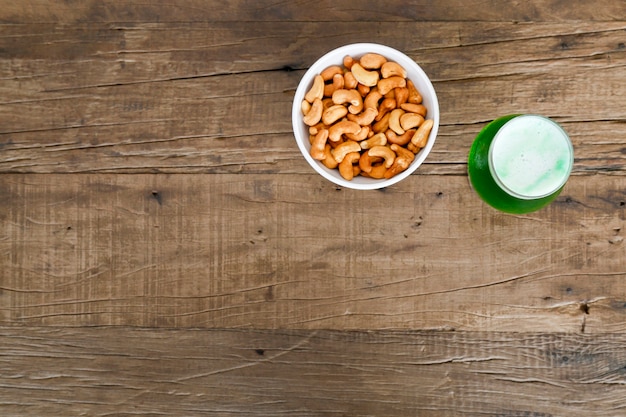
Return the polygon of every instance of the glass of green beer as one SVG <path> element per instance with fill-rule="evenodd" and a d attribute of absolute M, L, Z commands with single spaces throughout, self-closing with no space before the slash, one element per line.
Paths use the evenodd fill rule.
<path fill-rule="evenodd" d="M 500 211 L 519 214 L 533 212 L 546 206 L 558 196 L 570 175 L 573 164 L 573 147 L 568 135 L 557 123 L 543 116 L 531 114 L 502 116 L 488 124 L 476 137 L 469 152 L 468 165 L 468 173 L 471 185 L 483 201 Z"/>

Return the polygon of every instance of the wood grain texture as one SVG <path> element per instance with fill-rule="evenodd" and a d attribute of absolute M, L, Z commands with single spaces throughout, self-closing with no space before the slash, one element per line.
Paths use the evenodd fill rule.
<path fill-rule="evenodd" d="M 597 0 L 592 3 L 584 0 L 535 0 L 504 2 L 496 0 L 467 0 L 461 3 L 454 0 L 445 0 L 433 2 L 427 0 L 387 1 L 383 6 L 379 1 L 369 0 L 336 2 L 331 0 L 306 0 L 295 2 L 278 2 L 271 0 L 241 0 L 225 2 L 216 0 L 178 0 L 165 3 L 128 3 L 111 0 L 87 0 L 81 1 L 25 0 L 18 2 L 5 1 L 1 16 L 3 22 L 13 23 L 24 21 L 66 23 L 89 22 L 135 22 L 208 21 L 212 22 L 307 21 L 321 22 L 354 21 L 538 21 L 584 20 L 612 21 L 621 19 L 626 13 L 626 6 L 623 2 L 614 0 Z"/>
<path fill-rule="evenodd" d="M 295 22 L 228 23 L 106 24 L 31 24 L 2 26 L 0 70 L 0 118 L 0 172 L 27 172 L 310 173 L 294 143 L 290 116 L 293 93 L 304 71 L 322 54 L 341 44 L 366 40 L 371 29 L 368 22 L 323 24 Z M 500 115 L 520 112 L 541 113 L 562 123 L 571 136 L 576 150 L 575 172 L 623 172 L 626 166 L 626 153 L 622 139 L 626 134 L 626 113 L 621 99 L 626 93 L 623 75 L 626 62 L 626 22 L 592 22 L 544 24 L 488 23 L 381 22 L 376 40 L 404 51 L 420 63 L 433 80 L 440 100 L 442 124 L 437 144 L 420 173 L 435 174 L 465 174 L 465 162 L 472 139 L 487 122 Z M 308 46 L 312 35 L 322 30 L 327 40 Z"/>
<path fill-rule="evenodd" d="M 5 197 L 0 203 L 1 307 L 3 325 L 123 325 L 157 327 L 384 329 L 388 328 L 594 332 L 625 332 L 626 297 L 624 243 L 626 208 L 626 179 L 622 176 L 578 176 L 571 179 L 559 200 L 540 212 L 523 216 L 503 215 L 483 204 L 472 191 L 465 176 L 415 176 L 385 191 L 362 192 L 337 188 L 317 175 L 274 176 L 270 175 L 67 175 L 3 174 L 0 191 Z"/>
<path fill-rule="evenodd" d="M 626 111 L 622 101 L 626 94 L 626 2 L 614 0 L 555 0 L 329 1 L 172 0 L 167 2 L 0 0 L 0 416 L 381 416 L 616 417 L 626 415 L 626 319 Z M 434 151 L 414 176 L 384 191 L 359 192 L 333 186 L 308 168 L 293 140 L 290 114 L 293 94 L 303 74 L 321 54 L 351 42 L 377 42 L 397 48 L 418 62 L 435 83 L 442 121 Z M 574 173 L 561 196 L 548 208 L 525 216 L 501 214 L 482 203 L 468 185 L 466 157 L 474 137 L 492 118 L 518 112 L 541 113 L 562 123 L 576 147 Z"/>
<path fill-rule="evenodd" d="M 3 416 L 46 415 L 80 416 L 136 415 L 235 416 L 437 416 L 476 415 L 497 417 L 620 416 L 626 412 L 626 400 L 624 394 L 626 356 L 624 335 L 600 335 L 593 337 L 570 334 L 455 332 L 392 332 L 268 331 L 135 330 L 120 328 L 96 329 L 0 328 L 0 360 L 3 369 L 0 375 L 0 406 Z"/>

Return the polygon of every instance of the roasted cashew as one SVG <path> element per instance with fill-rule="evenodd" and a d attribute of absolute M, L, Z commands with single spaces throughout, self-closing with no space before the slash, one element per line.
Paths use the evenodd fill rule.
<path fill-rule="evenodd" d="M 323 123 L 320 120 L 320 122 L 314 125 L 309 127 L 309 134 L 312 135 L 316 135 L 319 131 L 321 129 L 329 127 L 327 126 Z"/>
<path fill-rule="evenodd" d="M 359 160 L 359 166 L 362 171 L 366 173 L 370 173 L 371 172 L 373 167 L 371 166 L 375 163 L 379 163 L 383 161 L 383 159 L 384 158 L 375 156 L 373 157 L 369 155 L 369 151 L 366 151 L 361 154 L 361 156 Z"/>
<path fill-rule="evenodd" d="M 324 80 L 321 75 L 316 75 L 313 80 L 313 84 L 310 90 L 306 93 L 304 97 L 309 103 L 313 103 L 317 99 L 322 99 L 324 91 Z"/>
<path fill-rule="evenodd" d="M 306 116 L 306 114 L 310 111 L 311 107 L 311 102 L 310 104 L 307 100 L 303 100 L 301 104 L 301 110 L 303 115 Z"/>
<path fill-rule="evenodd" d="M 414 128 L 413 130 L 406 130 L 404 134 L 398 135 L 392 130 L 390 129 L 384 132 L 388 142 L 394 144 L 403 146 L 409 143 L 415 132 Z"/>
<path fill-rule="evenodd" d="M 380 68 L 381 74 L 383 78 L 389 78 L 393 76 L 399 76 L 403 78 L 407 78 L 407 73 L 405 69 L 401 65 L 397 63 L 392 61 L 388 61 L 383 64 Z"/>
<path fill-rule="evenodd" d="M 395 159 L 396 155 L 389 147 L 385 146 L 374 146 L 368 150 L 370 156 L 375 157 L 373 156 L 378 156 L 384 158 L 385 162 L 384 163 L 385 167 L 387 168 L 391 167 Z"/>
<path fill-rule="evenodd" d="M 421 124 L 417 130 L 415 134 L 411 140 L 411 142 L 415 147 L 420 149 L 426 146 L 427 141 L 430 133 L 434 125 L 434 121 L 432 119 L 428 119 Z"/>
<path fill-rule="evenodd" d="M 394 88 L 394 94 L 397 105 L 397 107 L 400 107 L 408 101 L 409 92 L 407 87 L 398 87 L 398 88 Z"/>
<path fill-rule="evenodd" d="M 356 133 L 352 134 L 353 133 L 346 133 L 345 135 L 347 139 L 352 140 L 359 142 L 362 141 L 368 137 L 370 131 L 369 126 L 362 126 L 360 130 Z"/>
<path fill-rule="evenodd" d="M 339 172 L 343 178 L 349 181 L 354 178 L 355 172 L 353 165 L 359 162 L 361 155 L 357 150 L 356 152 L 352 152 L 347 154 L 339 164 Z"/>
<path fill-rule="evenodd" d="M 335 104 L 339 104 L 350 103 L 350 106 L 348 107 L 348 111 L 353 114 L 359 114 L 363 109 L 363 100 L 361 96 L 357 90 L 353 89 L 350 90 L 346 89 L 341 89 L 333 92 L 332 99 Z"/>
<path fill-rule="evenodd" d="M 391 167 L 385 171 L 384 176 L 385 179 L 389 179 L 401 172 L 405 170 L 409 167 L 410 163 L 407 159 L 403 158 L 396 158 L 394 162 Z"/>
<path fill-rule="evenodd" d="M 323 106 L 322 100 L 320 98 L 316 98 L 313 102 L 311 108 L 307 114 L 303 118 L 304 123 L 309 126 L 312 126 L 320 122 L 322 116 Z"/>
<path fill-rule="evenodd" d="M 362 84 L 367 86 L 372 87 L 376 86 L 378 82 L 380 77 L 378 71 L 368 71 L 362 67 L 359 63 L 354 63 L 352 66 L 351 71 L 357 81 Z"/>
<path fill-rule="evenodd" d="M 422 103 L 422 96 L 415 86 L 411 80 L 407 80 L 407 87 L 409 91 L 409 96 L 408 101 L 409 103 L 420 104 Z"/>
<path fill-rule="evenodd" d="M 338 142 L 343 134 L 350 133 L 355 134 L 361 130 L 361 127 L 358 123 L 347 120 L 343 120 L 336 123 L 329 128 L 329 139 L 333 142 Z"/>
<path fill-rule="evenodd" d="M 376 69 L 380 69 L 386 62 L 387 64 L 387 59 L 383 56 L 379 54 L 375 53 L 367 53 L 361 57 L 359 61 L 360 64 L 363 68 L 371 70 Z"/>
<path fill-rule="evenodd" d="M 327 125 L 331 125 L 342 118 L 348 113 L 348 109 L 342 105 L 338 104 L 330 107 L 323 112 L 322 117 L 322 122 Z"/>
<path fill-rule="evenodd" d="M 324 151 L 329 133 L 327 129 L 321 129 L 311 142 L 310 154 L 312 158 L 320 161 L 325 158 L 325 153 Z"/>
<path fill-rule="evenodd" d="M 395 132 L 396 134 L 401 135 L 405 133 L 405 129 L 401 126 L 400 121 L 400 117 L 405 114 L 404 110 L 400 109 L 395 109 L 391 111 L 389 121 L 389 128 Z"/>
<path fill-rule="evenodd" d="M 332 79 L 332 83 L 326 84 L 325 83 L 324 92 L 324 97 L 328 97 L 332 96 L 333 92 L 336 90 L 344 88 L 344 80 L 343 73 L 339 74 L 335 74 Z"/>
<path fill-rule="evenodd" d="M 408 103 L 403 103 L 400 107 L 407 112 L 415 113 L 419 114 L 424 117 L 426 117 L 427 111 L 426 107 L 422 104 L 418 104 L 412 103 L 406 102 Z"/>
<path fill-rule="evenodd" d="M 387 138 L 385 134 L 381 132 L 374 135 L 366 140 L 361 141 L 360 144 L 361 148 L 365 150 L 371 148 L 375 146 L 383 146 L 387 144 Z"/>
<path fill-rule="evenodd" d="M 388 179 L 407 169 L 413 161 L 415 157 L 413 152 L 401 146 L 394 144 L 392 144 L 390 148 L 396 153 L 396 158 L 394 162 L 390 168 L 385 172 L 384 177 Z"/>
<path fill-rule="evenodd" d="M 366 109 L 369 108 L 378 109 L 378 105 L 379 101 L 383 98 L 383 95 L 376 89 L 372 88 L 365 98 L 364 101 L 364 106 Z"/>
<path fill-rule="evenodd" d="M 351 71 L 349 71 L 344 74 L 344 88 L 348 89 L 352 89 L 357 88 L 358 84 L 358 82 L 354 75 Z"/>
<path fill-rule="evenodd" d="M 334 169 L 337 168 L 338 164 L 334 158 L 331 152 L 332 147 L 328 144 L 326 144 L 324 150 L 324 158 L 322 162 L 326 167 L 330 169 Z"/>
<path fill-rule="evenodd" d="M 357 86 L 357 89 L 361 96 L 364 97 L 369 93 L 370 89 L 370 87 L 364 85 L 359 83 Z"/>
<path fill-rule="evenodd" d="M 380 121 L 386 114 L 388 112 L 396 108 L 396 103 L 395 99 L 391 98 L 385 98 L 380 104 L 378 108 L 378 114 L 375 119 L 376 121 Z"/>
<path fill-rule="evenodd" d="M 360 145 L 354 141 L 348 140 L 338 145 L 333 150 L 332 148 L 331 153 L 336 161 L 340 164 L 346 155 L 354 152 L 359 153 L 361 149 Z"/>
<path fill-rule="evenodd" d="M 323 70 L 320 74 L 322 77 L 324 81 L 329 81 L 333 79 L 335 74 L 343 74 L 343 70 L 341 66 L 337 65 L 332 65 Z"/>
<path fill-rule="evenodd" d="M 343 64 L 346 69 L 350 70 L 355 61 L 352 56 L 348 55 L 346 55 L 343 59 Z"/>
<path fill-rule="evenodd" d="M 415 113 L 405 113 L 400 116 L 400 125 L 405 131 L 419 126 L 423 123 L 425 119 L 422 115 Z"/>
<path fill-rule="evenodd" d="M 327 97 L 322 99 L 323 107 L 324 112 L 326 110 L 335 104 L 330 97 Z"/>
<path fill-rule="evenodd" d="M 402 87 L 406 87 L 406 79 L 399 76 L 393 76 L 389 78 L 382 79 L 377 83 L 378 89 L 381 94 L 385 95 L 391 91 L 395 88 Z"/>
<path fill-rule="evenodd" d="M 351 114 L 346 115 L 349 120 L 356 122 L 362 126 L 369 126 L 374 120 L 378 113 L 378 111 L 374 108 L 368 108 L 370 107 L 364 109 L 364 111 L 357 115 Z"/>
<path fill-rule="evenodd" d="M 395 144 L 391 144 L 390 148 L 396 153 L 396 160 L 399 159 L 403 159 L 401 158 L 407 159 L 410 163 L 414 160 L 415 156 L 415 154 L 402 146 Z"/>
<path fill-rule="evenodd" d="M 373 132 L 378 133 L 387 131 L 389 128 L 389 119 L 390 113 L 386 113 L 380 120 L 375 123 L 372 127 Z"/>
<path fill-rule="evenodd" d="M 373 166 L 371 171 L 366 175 L 370 177 L 370 178 L 379 179 L 380 179 L 384 178 L 385 172 L 386 174 L 387 169 L 384 164 L 379 164 L 381 165 Z"/>

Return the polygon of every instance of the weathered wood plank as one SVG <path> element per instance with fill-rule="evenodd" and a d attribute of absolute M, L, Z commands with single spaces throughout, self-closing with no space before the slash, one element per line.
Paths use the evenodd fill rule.
<path fill-rule="evenodd" d="M 19 2 L 4 1 L 0 16 L 0 22 L 17 23 L 25 21 L 74 23 L 79 22 L 166 22 L 186 21 L 197 22 L 286 21 L 405 21 L 409 20 L 448 21 L 529 21 L 589 20 L 610 21 L 622 18 L 626 13 L 626 6 L 620 0 L 597 0 L 593 2 L 582 0 L 533 0 L 511 3 L 501 3 L 492 1 L 468 0 L 461 3 L 451 0 L 433 2 L 425 0 L 402 1 L 398 0 L 386 1 L 383 7 L 377 0 L 335 2 L 331 0 L 280 2 L 264 0 L 257 1 L 177 0 L 164 3 L 121 3 L 110 0 L 103 1 L 93 0 L 77 2 L 59 2 L 52 0 L 24 0 Z"/>
<path fill-rule="evenodd" d="M 315 24 L 284 23 L 280 24 L 222 25 L 219 29 L 203 24 L 192 25 L 86 26 L 28 25 L 2 28 L 0 67 L 2 102 L 0 106 L 0 172 L 189 172 L 309 173 L 292 139 L 290 114 L 292 95 L 303 71 L 282 68 L 303 68 L 328 49 L 318 41 L 312 49 L 301 44 L 315 35 Z M 395 45 L 415 58 L 433 78 L 440 100 L 442 116 L 440 139 L 422 172 L 436 174 L 459 174 L 465 171 L 464 163 L 472 139 L 484 123 L 502 114 L 517 112 L 541 113 L 562 122 L 573 138 L 577 156 L 576 172 L 625 171 L 624 141 L 626 112 L 621 99 L 626 93 L 623 76 L 626 54 L 622 41 L 626 23 L 609 24 L 594 23 L 529 25 L 484 23 L 477 29 L 476 24 L 401 23 L 401 29 L 410 34 Z M 354 42 L 370 29 L 362 22 L 355 34 L 354 25 L 336 24 L 326 34 L 334 39 L 332 47 L 348 33 Z M 380 25 L 380 41 L 393 44 L 397 24 Z"/>
<path fill-rule="evenodd" d="M 430 416 L 453 415 L 516 416 L 619 416 L 626 412 L 625 335 L 598 335 L 593 337 L 570 334 L 455 332 L 339 332 L 327 331 L 147 330 L 119 328 L 21 328 L 0 328 L 0 360 L 3 370 L 0 376 L 0 405 L 3 415 L 37 416 L 48 415 L 88 415 L 96 417 L 108 415 L 333 416 Z"/>
<path fill-rule="evenodd" d="M 626 228 L 626 179 L 622 176 L 572 176 L 561 198 L 547 209 L 527 216 L 503 215 L 484 205 L 472 192 L 465 176 L 414 176 L 384 191 L 362 192 L 337 188 L 317 175 L 17 175 L 5 174 L 0 177 L 0 321 L 7 325 L 125 325 L 146 327 L 400 329 L 527 330 L 583 332 L 625 332 L 626 264 L 623 235 Z"/>

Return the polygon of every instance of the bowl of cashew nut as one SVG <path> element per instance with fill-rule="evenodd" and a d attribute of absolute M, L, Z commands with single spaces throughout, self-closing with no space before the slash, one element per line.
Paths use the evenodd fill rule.
<path fill-rule="evenodd" d="M 292 110 L 292 121 L 295 139 L 302 154 L 314 170 L 328 180 L 342 187 L 363 190 L 379 189 L 398 183 L 413 173 L 424 161 L 434 145 L 439 125 L 439 109 L 437 96 L 429 78 L 415 61 L 400 51 L 387 46 L 371 43 L 359 43 L 340 47 L 329 52 L 320 58 L 307 70 L 296 89 Z"/>

